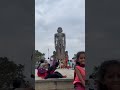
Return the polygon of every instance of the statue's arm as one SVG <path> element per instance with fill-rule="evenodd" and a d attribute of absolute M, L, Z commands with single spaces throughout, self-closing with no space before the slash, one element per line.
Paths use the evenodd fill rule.
<path fill-rule="evenodd" d="M 56 33 L 54 36 L 54 40 L 55 46 L 56 48 Z"/>
<path fill-rule="evenodd" d="M 64 46 L 66 49 L 66 35 L 64 33 Z"/>

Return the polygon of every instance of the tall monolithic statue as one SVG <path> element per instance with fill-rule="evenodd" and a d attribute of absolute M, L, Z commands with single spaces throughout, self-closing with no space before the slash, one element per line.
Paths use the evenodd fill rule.
<path fill-rule="evenodd" d="M 64 32 L 63 34 L 62 31 L 63 31 L 61 27 L 59 27 L 57 31 L 57 32 L 59 32 L 54 35 L 54 39 L 55 43 L 54 41 L 55 45 L 56 53 L 56 58 L 64 63 L 65 57 L 66 41 L 66 37 Z"/>

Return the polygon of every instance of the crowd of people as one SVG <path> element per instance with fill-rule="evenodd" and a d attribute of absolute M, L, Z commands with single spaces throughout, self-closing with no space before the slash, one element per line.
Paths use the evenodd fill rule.
<path fill-rule="evenodd" d="M 96 77 L 97 81 L 96 82 L 90 74 L 89 78 L 89 83 L 88 81 L 89 86 L 89 90 L 120 90 L 120 61 L 118 60 L 107 60 L 109 61 L 104 61 L 100 66 L 96 75 Z M 83 51 L 77 53 L 76 63 L 74 69 L 74 78 L 73 83 L 75 90 L 85 90 L 86 85 L 85 81 L 86 82 L 85 78 L 86 74 L 85 69 L 85 52 Z M 59 65 L 59 62 L 57 62 L 53 65 L 51 67 L 48 63 L 41 60 L 41 64 L 39 65 L 37 69 L 38 69 L 38 74 L 37 72 L 38 76 L 39 76 L 45 79 L 52 78 L 64 78 L 67 76 L 64 76 L 60 73 L 55 71 Z M 96 85 L 96 89 L 95 87 L 94 85 Z"/>

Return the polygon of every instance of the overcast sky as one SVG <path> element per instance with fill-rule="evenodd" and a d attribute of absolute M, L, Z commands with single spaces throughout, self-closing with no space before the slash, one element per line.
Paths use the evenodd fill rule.
<path fill-rule="evenodd" d="M 85 50 L 85 0 L 52 0 L 52 3 L 51 0 L 35 0 L 35 49 L 40 51 L 41 52 L 46 54 L 45 57 L 48 58 L 48 47 L 49 49 L 49 56 L 51 56 L 53 52 L 54 50 L 55 52 L 54 43 L 54 34 L 57 33 L 57 29 L 58 27 L 62 27 L 63 31 L 66 35 L 66 50 L 68 51 L 69 55 L 69 59 L 71 59 L 75 53 L 79 52 L 77 51 Z"/>

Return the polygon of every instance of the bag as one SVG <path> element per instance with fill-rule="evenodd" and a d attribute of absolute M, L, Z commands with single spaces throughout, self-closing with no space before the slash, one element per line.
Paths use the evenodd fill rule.
<path fill-rule="evenodd" d="M 47 72 L 47 70 L 43 68 L 39 68 L 38 71 L 38 73 L 43 74 Z"/>

